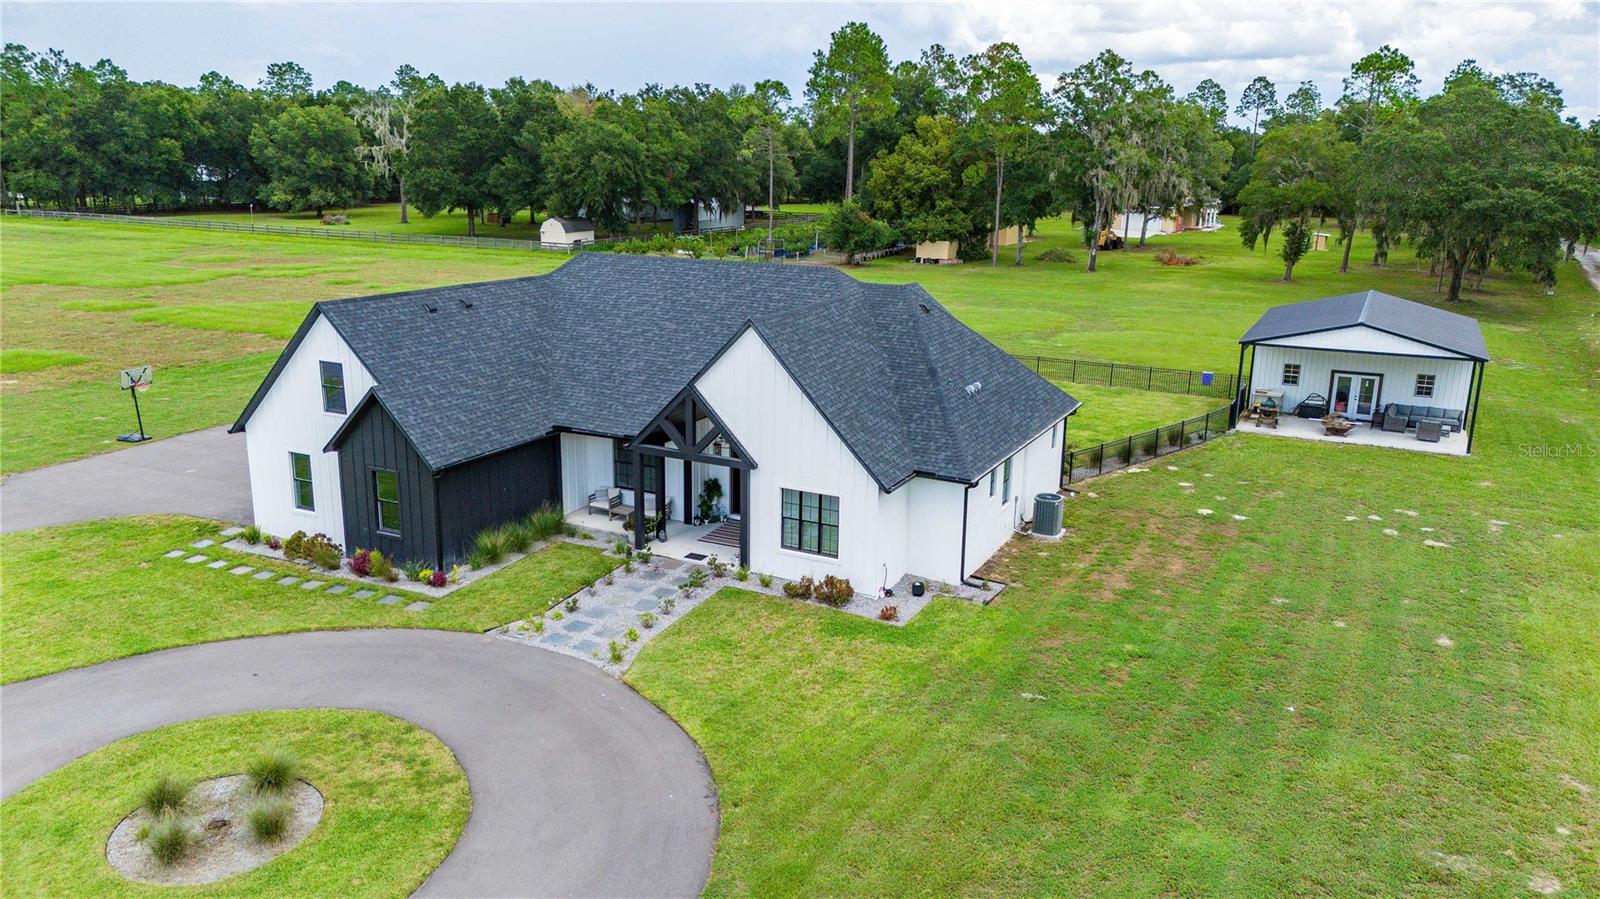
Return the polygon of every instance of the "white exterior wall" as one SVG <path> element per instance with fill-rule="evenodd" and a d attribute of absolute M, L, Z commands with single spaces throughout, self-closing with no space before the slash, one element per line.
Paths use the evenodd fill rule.
<path fill-rule="evenodd" d="M 872 592 L 884 578 L 882 541 L 903 541 L 903 533 L 884 534 L 879 531 L 882 491 L 754 331 L 748 329 L 697 382 L 698 389 L 759 466 L 750 473 L 748 529 L 752 569 L 786 578 L 833 575 L 848 578 L 859 592 Z M 839 557 L 835 559 L 780 548 L 781 489 L 787 488 L 839 497 Z M 890 570 L 891 580 L 900 575 Z"/>
<path fill-rule="evenodd" d="M 913 479 L 889 496 L 905 507 L 904 556 L 904 571 L 920 577 L 951 583 L 958 582 L 960 575 L 958 568 L 960 557 L 963 495 L 968 488 L 963 484 L 917 477 Z"/>
<path fill-rule="evenodd" d="M 984 563 L 1008 541 L 1019 523 L 1032 517 L 1032 506 L 1034 494 L 1059 491 L 1064 439 L 1062 424 L 1058 423 L 1037 436 L 1011 457 L 1013 461 L 1010 498 L 1005 497 L 1003 461 L 993 470 L 994 490 L 991 496 L 987 473 L 971 490 L 967 508 L 966 574 L 970 573 Z"/>
<path fill-rule="evenodd" d="M 540 242 L 554 245 L 569 246 L 576 242 L 592 243 L 595 239 L 594 230 L 567 232 L 560 223 L 551 218 L 542 223 L 540 227 Z"/>
<path fill-rule="evenodd" d="M 1330 397 L 1330 378 L 1334 371 L 1382 374 L 1377 409 L 1388 403 L 1434 406 L 1465 411 L 1469 400 L 1473 365 L 1471 360 L 1427 358 L 1268 345 L 1256 346 L 1251 375 L 1251 390 L 1261 388 L 1284 391 L 1283 408 L 1290 412 L 1304 398 L 1313 393 Z M 1416 375 L 1435 374 L 1434 397 L 1420 398 L 1414 395 Z M 1302 366 L 1298 385 L 1286 385 L 1281 382 L 1285 363 L 1297 363 Z"/>
<path fill-rule="evenodd" d="M 247 422 L 245 429 L 255 524 L 267 533 L 284 537 L 300 530 L 325 533 L 337 543 L 344 545 L 342 502 L 340 494 L 338 453 L 323 453 L 323 448 L 347 416 L 323 411 L 319 361 L 339 362 L 343 367 L 347 411 L 351 409 L 374 384 L 369 372 L 325 318 L 319 316 Z M 310 457 L 315 512 L 295 508 L 289 452 L 302 452 Z"/>
<path fill-rule="evenodd" d="M 563 432 L 559 436 L 562 503 L 564 511 L 569 513 L 583 509 L 587 504 L 589 496 L 597 487 L 614 485 L 613 446 L 611 439 Z"/>
<path fill-rule="evenodd" d="M 1289 346 L 1352 352 L 1393 354 L 1429 357 L 1465 358 L 1453 353 L 1385 332 L 1362 326 L 1346 328 L 1264 341 L 1262 345 Z"/>

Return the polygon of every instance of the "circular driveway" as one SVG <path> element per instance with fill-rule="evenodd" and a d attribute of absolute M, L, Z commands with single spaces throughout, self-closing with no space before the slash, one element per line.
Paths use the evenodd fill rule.
<path fill-rule="evenodd" d="M 693 741 L 668 716 L 621 683 L 580 661 L 481 635 L 405 630 L 373 630 L 296 634 L 202 644 L 109 662 L 0 687 L 3 728 L 0 732 L 0 793 L 7 797 L 45 774 L 109 742 L 159 726 L 196 718 L 263 709 L 317 707 L 377 710 L 405 719 L 435 734 L 452 749 L 470 780 L 473 808 L 459 844 L 419 890 L 419 896 L 670 896 L 698 894 L 707 878 L 719 821 L 715 789 L 707 764 Z"/>

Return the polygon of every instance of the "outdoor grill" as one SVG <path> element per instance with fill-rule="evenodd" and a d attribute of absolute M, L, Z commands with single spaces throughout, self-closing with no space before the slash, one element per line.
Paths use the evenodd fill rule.
<path fill-rule="evenodd" d="M 1328 414 L 1328 403 L 1326 398 L 1319 394 L 1311 394 L 1302 400 L 1295 409 L 1295 414 L 1299 417 L 1305 419 L 1320 419 Z"/>

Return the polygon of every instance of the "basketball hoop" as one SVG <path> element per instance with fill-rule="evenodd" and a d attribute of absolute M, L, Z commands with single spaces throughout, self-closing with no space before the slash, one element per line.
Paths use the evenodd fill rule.
<path fill-rule="evenodd" d="M 150 439 L 143 430 L 141 413 L 137 397 L 138 393 L 146 391 L 152 383 L 153 377 L 152 367 L 147 365 L 123 369 L 118 377 L 121 389 L 130 391 L 133 398 L 138 431 L 120 435 L 116 439 L 121 442 L 136 443 Z"/>

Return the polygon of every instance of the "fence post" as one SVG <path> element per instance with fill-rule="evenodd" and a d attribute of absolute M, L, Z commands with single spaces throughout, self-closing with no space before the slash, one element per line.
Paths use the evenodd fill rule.
<path fill-rule="evenodd" d="M 1186 395 L 1192 394 L 1193 378 L 1194 373 L 1191 369 L 1188 373 L 1188 383 L 1186 387 Z"/>
<path fill-rule="evenodd" d="M 1109 367 L 1107 386 L 1114 386 L 1115 363 L 1111 363 Z"/>
<path fill-rule="evenodd" d="M 1042 363 L 1042 357 L 1036 356 L 1035 366 L 1035 370 L 1036 374 L 1039 374 Z"/>
<path fill-rule="evenodd" d="M 1152 389 L 1153 385 L 1153 375 L 1154 369 L 1152 366 L 1147 373 L 1147 390 Z"/>
<path fill-rule="evenodd" d="M 1077 361 L 1075 358 L 1072 362 L 1072 376 L 1070 380 L 1077 382 Z"/>

